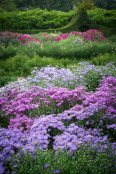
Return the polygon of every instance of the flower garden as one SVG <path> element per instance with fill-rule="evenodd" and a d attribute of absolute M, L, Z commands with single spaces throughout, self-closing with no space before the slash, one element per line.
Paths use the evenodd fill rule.
<path fill-rule="evenodd" d="M 7 83 L 1 86 L 0 103 L 0 162 L 0 174 L 23 174 L 49 174 L 53 173 L 70 174 L 114 174 L 116 169 L 116 83 L 116 69 L 115 52 L 116 50 L 115 43 L 110 41 L 98 30 L 93 29 L 85 32 L 78 32 L 74 31 L 70 33 L 54 33 L 56 34 L 42 33 L 37 35 L 20 34 L 13 32 L 0 32 L 1 59 L 0 65 L 4 68 L 0 73 L 4 76 L 9 73 L 11 77 L 15 73 L 16 78 L 23 76 L 26 80 L 28 84 L 28 89 L 21 89 L 21 86 L 17 87 L 14 86 L 10 88 Z M 11 47 L 14 54 L 7 55 Z M 23 57 L 25 61 L 21 64 Z M 8 61 L 12 63 L 7 66 Z M 5 54 L 7 58 L 3 58 Z M 17 68 L 14 64 L 18 64 Z M 9 80 L 9 85 L 11 84 Z"/>

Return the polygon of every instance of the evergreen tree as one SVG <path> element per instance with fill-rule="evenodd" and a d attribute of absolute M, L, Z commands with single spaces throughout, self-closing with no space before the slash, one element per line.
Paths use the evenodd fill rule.
<path fill-rule="evenodd" d="M 92 0 L 79 0 L 77 3 L 77 8 L 82 7 L 83 7 L 87 10 L 91 10 L 97 8 L 95 6 L 95 2 Z"/>
<path fill-rule="evenodd" d="M 78 28 L 82 31 L 86 31 L 86 30 L 90 29 L 91 21 L 88 15 L 86 10 L 85 9 L 85 8 L 80 6 L 78 9 L 77 14 L 78 18 L 77 19 L 77 24 Z"/>
<path fill-rule="evenodd" d="M 0 8 L 7 12 L 15 10 L 16 8 L 14 1 L 15 0 L 0 0 Z"/>
<path fill-rule="evenodd" d="M 95 0 L 96 4 L 97 7 L 109 10 L 112 9 L 116 9 L 116 0 Z"/>

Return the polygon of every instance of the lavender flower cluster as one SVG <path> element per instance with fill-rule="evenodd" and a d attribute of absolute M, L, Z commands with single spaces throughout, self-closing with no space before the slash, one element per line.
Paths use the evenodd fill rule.
<path fill-rule="evenodd" d="M 17 88 L 22 92 L 23 92 L 31 88 L 31 87 L 28 82 L 25 78 L 19 77 L 17 81 L 11 82 L 10 82 L 4 86 L 0 88 L 0 95 L 4 95 L 2 94 L 6 93 L 6 90 L 10 89 L 14 89 Z"/>
<path fill-rule="evenodd" d="M 98 152 L 103 151 L 108 148 L 111 143 L 112 152 L 113 150 L 116 155 L 116 144 L 115 139 L 111 142 L 108 134 L 104 134 L 104 130 L 108 132 L 111 128 L 115 135 L 116 127 L 115 121 L 116 119 L 116 78 L 112 76 L 107 77 L 103 79 L 102 78 L 101 83 L 95 92 L 85 92 L 84 87 L 78 87 L 71 91 L 65 88 L 53 87 L 49 89 L 45 89 L 40 87 L 34 87 L 31 89 L 22 93 L 16 89 L 14 90 L 8 90 L 0 99 L 0 105 L 2 112 L 2 117 L 9 117 L 10 121 L 7 129 L 3 128 L 0 128 L 0 169 L 2 174 L 4 171 L 3 164 L 6 165 L 9 160 L 12 160 L 12 154 L 15 153 L 18 155 L 20 148 L 23 154 L 28 149 L 34 156 L 39 145 L 39 147 L 43 150 L 49 147 L 50 143 L 54 150 L 62 149 L 62 150 L 66 149 L 72 152 L 80 148 L 81 145 L 87 146 L 89 142 L 94 150 L 96 148 Z M 48 115 L 41 115 L 39 118 L 38 115 L 34 115 L 35 111 L 40 108 L 41 103 L 41 99 L 48 108 L 50 104 L 55 103 L 56 108 L 63 106 L 68 103 L 70 106 L 68 110 L 64 109 L 64 111 L 60 113 Z M 32 118 L 30 118 L 30 113 L 35 116 Z"/>
<path fill-rule="evenodd" d="M 44 88 L 49 88 L 57 86 L 60 87 L 65 87 L 69 89 L 74 89 L 78 86 L 86 86 L 87 82 L 85 76 L 86 75 L 87 75 L 89 79 L 90 73 L 90 71 L 96 72 L 100 77 L 102 79 L 112 75 L 115 76 L 116 74 L 111 74 L 113 73 L 109 70 L 111 69 L 116 70 L 116 69 L 113 63 L 109 63 L 105 66 L 101 66 L 97 67 L 96 66 L 92 64 L 88 64 L 87 62 L 81 62 L 80 65 L 81 65 L 80 67 L 72 66 L 71 70 L 67 68 L 68 69 L 66 69 L 59 67 L 51 67 L 49 64 L 47 67 L 43 67 L 39 69 L 36 66 L 34 69 L 31 73 L 32 75 L 27 77 L 27 81 L 33 85 L 38 85 Z"/>

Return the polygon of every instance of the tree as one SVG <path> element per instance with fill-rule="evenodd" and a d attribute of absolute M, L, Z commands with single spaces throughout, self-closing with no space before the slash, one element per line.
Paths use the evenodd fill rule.
<path fill-rule="evenodd" d="M 87 13 L 87 12 L 84 7 L 80 6 L 78 9 L 77 14 L 78 18 L 77 19 L 77 24 L 78 28 L 82 31 L 86 31 L 86 30 L 90 29 L 91 21 Z"/>
<path fill-rule="evenodd" d="M 34 1 L 36 0 L 14 0 L 15 3 L 17 8 L 19 9 L 24 8 L 22 9 L 28 8 L 34 5 Z"/>
<path fill-rule="evenodd" d="M 97 7 L 109 10 L 112 9 L 116 9 L 116 0 L 95 0 L 96 4 Z"/>
<path fill-rule="evenodd" d="M 82 7 L 83 7 L 87 10 L 91 10 L 97 8 L 95 6 L 95 2 L 92 0 L 81 0 L 77 2 L 77 8 Z"/>
<path fill-rule="evenodd" d="M 14 1 L 15 0 L 0 0 L 0 8 L 3 9 L 3 10 L 8 12 L 11 11 L 15 10 L 16 8 Z"/>

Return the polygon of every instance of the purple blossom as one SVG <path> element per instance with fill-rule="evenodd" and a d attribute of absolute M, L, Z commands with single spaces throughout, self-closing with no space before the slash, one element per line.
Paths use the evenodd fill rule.
<path fill-rule="evenodd" d="M 45 166 L 44 164 L 44 168 L 48 168 L 50 166 L 46 164 Z"/>
<path fill-rule="evenodd" d="M 60 173 L 60 170 L 58 169 L 54 171 L 56 172 L 54 173 Z"/>
<path fill-rule="evenodd" d="M 5 170 L 4 166 L 3 165 L 1 161 L 0 164 L 0 174 L 3 174 Z"/>

